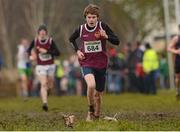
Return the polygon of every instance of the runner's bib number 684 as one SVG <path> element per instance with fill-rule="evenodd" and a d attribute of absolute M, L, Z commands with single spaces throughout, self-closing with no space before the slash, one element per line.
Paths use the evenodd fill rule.
<path fill-rule="evenodd" d="M 85 53 L 89 53 L 100 52 L 102 51 L 102 45 L 100 40 L 96 41 L 85 41 L 84 44 Z"/>
<path fill-rule="evenodd" d="M 51 60 L 52 58 L 53 57 L 49 54 L 45 53 L 39 53 L 39 56 L 40 60 L 45 61 Z"/>

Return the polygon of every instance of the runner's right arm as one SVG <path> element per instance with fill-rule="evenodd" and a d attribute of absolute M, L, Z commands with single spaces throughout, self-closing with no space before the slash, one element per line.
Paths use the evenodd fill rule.
<path fill-rule="evenodd" d="M 84 54 L 80 51 L 78 46 L 76 42 L 76 40 L 79 36 L 80 38 L 80 27 L 79 27 L 76 29 L 75 30 L 71 36 L 70 36 L 69 40 L 70 42 L 77 54 L 79 59 L 81 60 L 85 59 L 85 58 Z"/>
<path fill-rule="evenodd" d="M 30 56 L 31 54 L 31 52 L 34 47 L 34 40 L 33 40 L 30 45 L 28 49 L 27 50 L 28 55 Z"/>
<path fill-rule="evenodd" d="M 80 27 L 79 27 L 76 29 L 75 30 L 71 36 L 70 36 L 69 40 L 73 47 L 76 52 L 79 50 L 78 46 L 76 42 L 76 40 L 80 35 Z"/>

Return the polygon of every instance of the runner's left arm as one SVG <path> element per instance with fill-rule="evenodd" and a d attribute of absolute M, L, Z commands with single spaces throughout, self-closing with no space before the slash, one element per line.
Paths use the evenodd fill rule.
<path fill-rule="evenodd" d="M 108 39 L 107 40 L 113 44 L 115 45 L 119 45 L 120 43 L 119 39 L 118 38 L 111 29 L 108 25 L 102 22 L 102 27 L 104 31 L 105 29 L 106 34 L 108 35 Z"/>
<path fill-rule="evenodd" d="M 54 56 L 59 56 L 60 54 L 60 52 L 57 47 L 54 41 L 52 39 L 52 42 L 50 48 L 47 52 L 48 53 Z"/>

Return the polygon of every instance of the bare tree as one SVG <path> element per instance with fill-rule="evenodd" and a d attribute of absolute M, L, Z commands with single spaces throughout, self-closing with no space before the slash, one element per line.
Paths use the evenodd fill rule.
<path fill-rule="evenodd" d="M 32 34 L 35 34 L 36 30 L 38 26 L 44 23 L 44 4 L 45 0 L 31 0 L 25 1 L 23 0 L 21 1 L 24 7 L 24 15 L 28 26 L 29 25 L 30 27 L 30 31 L 31 29 Z"/>
<path fill-rule="evenodd" d="M 0 30 L 2 45 L 4 53 L 5 63 L 8 66 L 6 67 L 12 69 L 13 67 L 13 62 L 12 60 L 13 56 L 11 51 L 10 40 L 7 30 L 7 25 L 8 27 L 7 22 L 6 13 L 8 12 L 8 8 L 9 2 L 8 0 L 4 1 L 6 0 L 0 0 Z"/>

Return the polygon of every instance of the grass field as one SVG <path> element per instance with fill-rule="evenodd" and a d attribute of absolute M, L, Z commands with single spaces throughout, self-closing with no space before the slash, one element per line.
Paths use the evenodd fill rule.
<path fill-rule="evenodd" d="M 49 97 L 49 112 L 43 112 L 41 109 L 41 102 L 39 98 L 30 98 L 26 102 L 19 98 L 0 98 L 0 130 L 180 130 L 180 102 L 177 102 L 175 98 L 175 91 L 159 91 L 157 95 L 152 95 L 130 94 L 127 93 L 119 95 L 104 95 L 102 109 L 103 107 L 102 117 L 107 116 L 112 116 L 117 113 L 118 122 L 111 122 L 101 119 L 97 121 L 89 123 L 85 122 L 85 119 L 87 111 L 86 97 L 69 96 L 59 97 Z M 62 118 L 62 114 L 74 114 L 77 118 L 75 123 L 74 128 L 66 128 Z"/>

